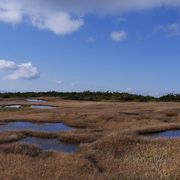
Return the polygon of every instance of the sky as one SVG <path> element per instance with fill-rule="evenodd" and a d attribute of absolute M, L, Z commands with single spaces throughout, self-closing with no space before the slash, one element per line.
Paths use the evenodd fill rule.
<path fill-rule="evenodd" d="M 180 65 L 180 0 L 110 0 L 36 0 L 0 0 L 0 91 L 7 91 L 83 91 L 87 90 L 96 91 L 115 91 L 148 94 L 157 96 L 165 93 L 180 92 L 180 85 L 179 81 L 180 73 L 179 69 Z"/>

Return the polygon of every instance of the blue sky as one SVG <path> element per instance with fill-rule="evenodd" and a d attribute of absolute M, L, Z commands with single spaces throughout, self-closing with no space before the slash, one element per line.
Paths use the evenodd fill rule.
<path fill-rule="evenodd" d="M 180 92 L 180 88 L 179 81 L 180 73 L 179 69 L 180 65 L 180 3 L 175 0 L 170 4 L 163 0 L 158 0 L 153 4 L 154 0 L 144 5 L 142 0 L 136 0 L 137 5 L 130 6 L 122 1 L 118 1 L 120 4 L 115 0 L 110 1 L 115 4 L 109 7 L 109 0 L 99 0 L 99 6 L 95 6 L 98 1 L 94 1 L 86 6 L 81 0 L 78 0 L 79 6 L 72 6 L 71 3 L 67 4 L 62 1 L 62 4 L 55 0 L 47 6 L 37 6 L 29 1 L 15 0 L 15 1 L 0 0 L 0 89 L 10 91 L 46 91 L 50 90 L 65 91 L 73 91 L 96 90 L 125 91 L 143 93 L 149 93 L 155 95 L 168 92 Z M 33 1 L 42 4 L 42 0 Z M 73 3 L 73 0 L 68 1 Z M 132 0 L 126 2 L 133 2 Z M 64 8 L 58 8 L 59 6 Z"/>

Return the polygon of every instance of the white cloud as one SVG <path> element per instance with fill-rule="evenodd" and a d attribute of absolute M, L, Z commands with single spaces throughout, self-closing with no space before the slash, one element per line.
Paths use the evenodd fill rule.
<path fill-rule="evenodd" d="M 18 66 L 15 62 L 6 60 L 0 60 L 0 69 L 11 70 L 15 70 L 19 67 Z"/>
<path fill-rule="evenodd" d="M 20 80 L 18 79 L 25 80 L 30 80 L 38 78 L 40 75 L 40 73 L 37 68 L 38 67 L 34 67 L 31 62 L 26 63 L 22 64 L 19 65 L 12 61 L 0 60 L 0 69 L 3 70 L 8 70 L 12 71 L 12 73 L 8 75 L 7 75 L 6 79 L 13 80 Z"/>
<path fill-rule="evenodd" d="M 180 6 L 180 0 L 90 0 L 31 0 L 0 0 L 0 21 L 15 24 L 23 22 L 28 19 L 29 22 L 34 26 L 40 29 L 43 29 L 51 31 L 59 35 L 63 35 L 71 33 L 77 31 L 84 25 L 82 17 L 90 13 L 110 15 L 114 13 L 119 13 L 121 14 L 125 12 L 145 10 L 148 9 L 156 8 L 164 6 L 176 7 Z"/>
<path fill-rule="evenodd" d="M 15 2 L 11 1 L 7 1 L 1 0 L 0 3 L 0 21 L 8 23 L 16 24 L 22 22 L 23 16 L 23 14 L 21 10 L 20 4 L 19 4 L 14 1 Z"/>
<path fill-rule="evenodd" d="M 125 0 L 90 0 L 45 0 L 47 1 L 41 0 L 30 0 L 32 1 L 24 0 L 5 0 L 8 1 L 17 2 L 21 4 L 22 4 L 24 8 L 26 5 L 26 9 L 31 9 L 31 11 L 41 10 L 43 9 L 47 11 L 51 10 L 56 11 L 63 11 L 74 14 L 79 15 L 79 14 L 83 15 L 89 13 L 96 13 L 107 14 L 120 12 L 137 11 L 141 10 L 148 9 L 165 6 L 180 6 L 180 1 L 178 0 Z"/>
<path fill-rule="evenodd" d="M 44 2 L 40 0 L 34 1 L 36 0 L 28 1 L 30 2 L 23 0 L 1 0 L 0 5 L 0 21 L 13 24 L 17 24 L 22 22 L 28 19 L 29 22 L 35 27 L 36 27 L 41 30 L 48 30 L 53 32 L 58 35 L 62 35 L 69 34 L 78 30 L 84 23 L 82 18 L 78 17 L 74 18 L 74 17 L 69 14 L 71 13 L 58 9 L 55 8 L 57 7 L 52 7 L 51 2 L 50 1 Z"/>
<path fill-rule="evenodd" d="M 180 36 L 180 24 L 178 23 L 174 23 L 172 24 L 166 25 L 162 25 L 156 26 L 154 27 L 154 31 L 155 33 L 160 32 L 164 32 L 169 36 Z"/>
<path fill-rule="evenodd" d="M 113 31 L 110 35 L 111 39 L 118 42 L 121 41 L 125 40 L 127 37 L 127 32 L 123 30 L 119 31 Z"/>
<path fill-rule="evenodd" d="M 42 30 L 45 29 L 45 30 L 49 30 L 53 32 L 58 35 L 62 35 L 69 34 L 78 30 L 84 23 L 82 19 L 74 19 L 68 14 L 64 12 L 61 12 L 57 13 L 51 13 L 47 14 L 35 15 L 34 14 L 30 16 L 31 21 L 32 25 Z"/>

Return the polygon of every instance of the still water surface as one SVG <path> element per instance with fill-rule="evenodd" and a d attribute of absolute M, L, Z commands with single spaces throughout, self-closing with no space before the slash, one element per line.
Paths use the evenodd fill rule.
<path fill-rule="evenodd" d="M 10 122 L 0 125 L 0 132 L 8 131 L 29 130 L 35 131 L 48 132 L 52 133 L 54 132 L 65 131 L 72 130 L 73 128 L 62 123 L 36 123 L 26 122 L 19 121 L 15 122 Z"/>

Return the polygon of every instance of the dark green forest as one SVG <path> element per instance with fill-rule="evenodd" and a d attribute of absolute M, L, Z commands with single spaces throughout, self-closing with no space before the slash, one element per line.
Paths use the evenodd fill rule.
<path fill-rule="evenodd" d="M 158 101 L 162 101 L 166 102 L 171 101 L 180 102 L 180 94 L 170 94 L 160 97 L 146 96 L 133 94 L 116 92 L 108 92 L 110 91 L 104 92 L 100 92 L 102 91 L 96 92 L 87 91 L 81 92 L 62 92 L 50 91 L 48 92 L 13 92 L 15 93 L 10 92 L 4 93 L 0 93 L 0 98 L 23 98 L 42 97 L 57 97 L 66 100 L 79 100 L 97 101 L 132 101 L 139 102 Z"/>

